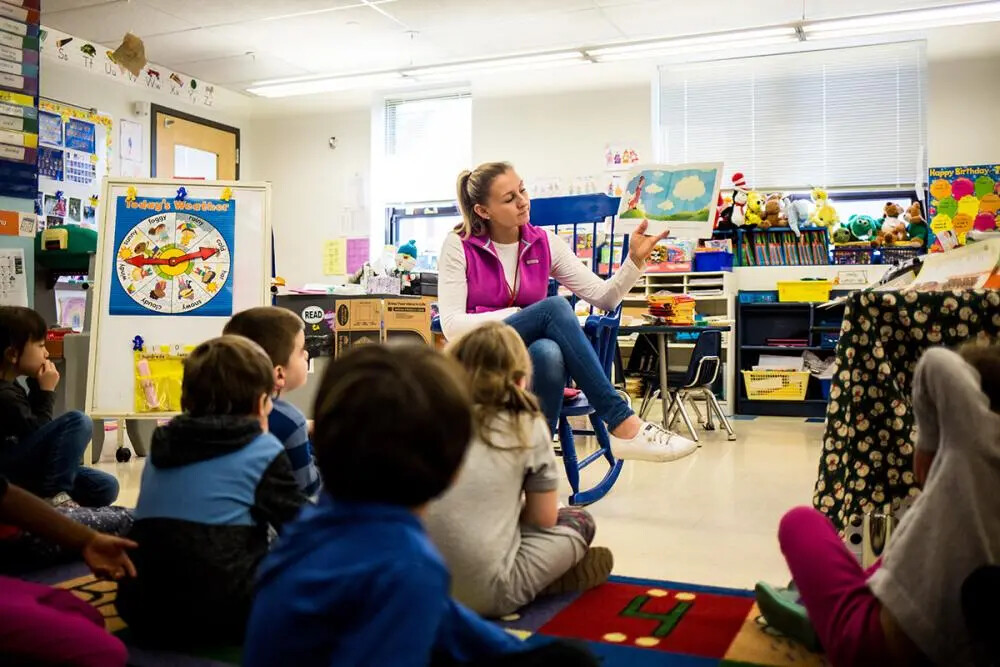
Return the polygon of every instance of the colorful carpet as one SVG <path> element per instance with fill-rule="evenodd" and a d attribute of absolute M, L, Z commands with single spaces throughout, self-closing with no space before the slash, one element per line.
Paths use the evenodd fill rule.
<path fill-rule="evenodd" d="M 537 635 L 585 640 L 607 667 L 741 667 L 760 666 L 790 667 L 826 665 L 824 659 L 765 627 L 750 591 L 659 581 L 614 577 L 610 583 L 588 592 L 542 599 L 499 622 L 510 633 L 525 639 Z M 147 667 L 216 667 L 240 663 L 239 648 L 223 647 L 196 655 L 144 650 L 130 644 L 127 628 L 115 610 L 116 583 L 99 581 L 81 571 L 64 569 L 56 575 L 42 576 L 37 580 L 53 582 L 95 605 L 105 617 L 108 629 L 117 634 L 130 646 L 130 664 Z"/>

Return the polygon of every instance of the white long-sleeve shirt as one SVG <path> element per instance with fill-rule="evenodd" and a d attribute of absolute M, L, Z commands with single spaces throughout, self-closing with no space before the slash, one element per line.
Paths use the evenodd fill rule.
<path fill-rule="evenodd" d="M 550 276 L 581 299 L 602 310 L 614 310 L 642 275 L 643 271 L 629 257 L 611 279 L 602 280 L 580 261 L 564 240 L 546 229 L 551 257 Z M 439 258 L 438 302 L 442 332 L 450 341 L 487 321 L 503 320 L 519 310 L 516 306 L 489 312 L 471 314 L 466 312 L 468 291 L 466 258 L 462 242 L 457 233 L 451 232 L 445 239 Z M 515 281 L 519 243 L 501 244 L 493 242 L 501 262 L 508 285 Z"/>

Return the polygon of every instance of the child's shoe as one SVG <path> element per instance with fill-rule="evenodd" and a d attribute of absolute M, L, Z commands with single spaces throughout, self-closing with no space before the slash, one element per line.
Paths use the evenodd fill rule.
<path fill-rule="evenodd" d="M 64 492 L 60 492 L 51 498 L 47 499 L 50 505 L 55 508 L 70 509 L 78 508 L 81 506 L 74 501 L 68 493 Z"/>
<path fill-rule="evenodd" d="M 755 586 L 756 600 L 759 608 L 768 625 L 788 637 L 799 642 L 812 652 L 821 652 L 821 645 L 804 607 L 799 602 L 798 591 L 793 588 L 781 589 L 759 581 Z"/>
<path fill-rule="evenodd" d="M 663 429 L 660 425 L 650 422 L 644 422 L 635 437 L 628 439 L 621 438 L 611 435 L 610 440 L 612 454 L 617 458 L 661 462 L 666 462 L 679 459 L 694 453 L 698 447 L 697 443 L 670 431 Z"/>
<path fill-rule="evenodd" d="M 607 547 L 591 547 L 577 564 L 544 590 L 542 594 L 551 595 L 589 590 L 607 582 L 613 568 L 614 561 L 612 552 Z"/>

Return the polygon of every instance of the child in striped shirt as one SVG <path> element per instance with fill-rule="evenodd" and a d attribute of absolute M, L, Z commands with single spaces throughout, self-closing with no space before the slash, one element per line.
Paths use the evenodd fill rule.
<path fill-rule="evenodd" d="M 273 407 L 268 420 L 268 430 L 282 443 L 291 462 L 295 478 L 307 498 L 316 499 L 321 487 L 321 481 L 314 457 L 306 418 L 298 408 L 280 397 L 282 392 L 291 391 L 305 384 L 308 366 L 308 353 L 305 348 L 304 325 L 301 319 L 291 311 L 277 307 L 264 306 L 251 308 L 234 315 L 225 326 L 223 333 L 243 336 L 259 344 L 268 354 L 275 368 L 275 394 L 273 398 Z"/>

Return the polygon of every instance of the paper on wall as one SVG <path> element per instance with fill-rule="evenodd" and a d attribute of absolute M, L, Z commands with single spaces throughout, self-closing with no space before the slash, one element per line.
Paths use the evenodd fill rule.
<path fill-rule="evenodd" d="M 25 271 L 25 259 L 24 250 L 20 248 L 0 249 L 0 305 L 28 307 L 27 281 Z"/>
<path fill-rule="evenodd" d="M 342 275 L 347 273 L 347 243 L 346 239 L 333 239 L 327 240 L 324 244 L 323 259 L 323 267 L 324 275 Z"/>

